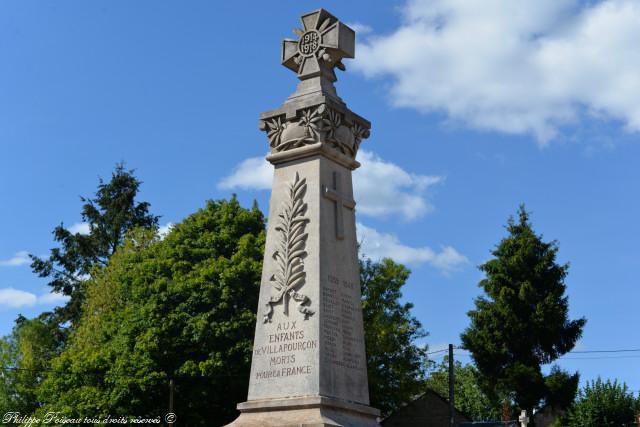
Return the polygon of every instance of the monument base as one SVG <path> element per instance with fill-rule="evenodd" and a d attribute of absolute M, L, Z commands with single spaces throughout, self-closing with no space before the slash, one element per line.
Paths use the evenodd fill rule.
<path fill-rule="evenodd" d="M 257 400 L 240 403 L 237 407 L 241 414 L 235 421 L 224 427 L 380 427 L 377 419 L 380 413 L 377 409 L 365 405 L 348 402 L 342 400 L 320 396 Z"/>

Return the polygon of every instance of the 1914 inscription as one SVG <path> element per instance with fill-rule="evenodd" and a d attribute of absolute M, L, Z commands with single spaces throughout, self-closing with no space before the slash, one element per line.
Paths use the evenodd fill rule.
<path fill-rule="evenodd" d="M 299 50 L 302 55 L 306 56 L 310 55 L 314 53 L 318 50 L 320 46 L 320 42 L 321 38 L 319 33 L 315 30 L 310 30 L 303 34 L 299 42 L 298 46 Z"/>
<path fill-rule="evenodd" d="M 254 358 L 261 357 L 268 358 L 269 369 L 256 372 L 255 379 L 265 379 L 294 376 L 295 375 L 309 375 L 312 371 L 312 366 L 305 363 L 298 363 L 301 359 L 301 353 L 317 349 L 318 345 L 318 341 L 314 339 L 309 339 L 305 337 L 305 331 L 297 326 L 297 321 L 278 322 L 274 332 L 267 335 L 266 344 L 261 346 L 256 346 L 253 350 Z"/>

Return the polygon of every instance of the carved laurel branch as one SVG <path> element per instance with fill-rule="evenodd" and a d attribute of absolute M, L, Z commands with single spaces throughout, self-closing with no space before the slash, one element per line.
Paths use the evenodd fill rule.
<path fill-rule="evenodd" d="M 343 114 L 323 104 L 316 107 L 302 110 L 298 121 L 283 121 L 283 116 L 274 117 L 264 122 L 270 146 L 274 152 L 280 152 L 322 141 L 326 142 L 335 149 L 348 156 L 355 157 L 361 141 L 369 136 L 369 130 L 355 121 L 350 127 L 344 122 Z"/>
<path fill-rule="evenodd" d="M 306 178 L 301 179 L 296 172 L 295 181 L 289 186 L 289 199 L 283 203 L 282 211 L 279 215 L 279 222 L 275 229 L 280 235 L 277 245 L 277 250 L 272 254 L 277 266 L 276 272 L 270 278 L 271 284 L 277 291 L 276 295 L 271 296 L 265 307 L 263 319 L 265 323 L 271 322 L 274 305 L 282 301 L 284 306 L 284 314 L 288 316 L 288 303 L 289 297 L 298 303 L 298 311 L 304 314 L 305 320 L 316 312 L 307 307 L 311 302 L 309 298 L 296 290 L 305 283 L 306 275 L 303 259 L 307 254 L 305 248 L 308 235 L 305 231 L 306 224 L 310 221 L 304 216 L 308 206 L 303 200 L 307 187 Z"/>

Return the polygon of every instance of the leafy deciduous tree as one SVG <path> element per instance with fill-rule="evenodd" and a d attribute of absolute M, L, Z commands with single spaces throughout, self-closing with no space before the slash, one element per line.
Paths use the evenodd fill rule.
<path fill-rule="evenodd" d="M 455 405 L 458 410 L 467 415 L 474 421 L 479 421 L 496 420 L 500 418 L 500 402 L 496 400 L 491 400 L 481 389 L 479 385 L 479 374 L 476 368 L 471 364 L 462 365 L 461 361 L 454 361 L 454 374 L 455 378 L 454 383 Z M 449 366 L 448 355 L 429 374 L 426 381 L 426 386 L 442 396 L 447 397 L 449 392 Z"/>
<path fill-rule="evenodd" d="M 619 384 L 617 380 L 604 382 L 599 377 L 597 380 L 587 383 L 585 387 L 579 391 L 575 404 L 568 413 L 558 424 L 564 427 L 613 427 L 636 426 L 635 417 L 640 409 L 640 399 L 635 399 L 625 383 Z"/>
<path fill-rule="evenodd" d="M 0 407 L 4 412 L 15 411 L 22 413 L 33 413 L 39 406 L 37 395 L 38 388 L 50 366 L 50 362 L 56 351 L 55 335 L 51 332 L 51 325 L 44 322 L 40 319 L 27 319 L 20 315 L 11 334 L 3 338 L 0 342 L 0 360 L 2 364 L 0 375 Z"/>
<path fill-rule="evenodd" d="M 424 376 L 427 365 L 426 346 L 421 347 L 416 344 L 416 340 L 423 338 L 428 334 L 422 329 L 421 323 L 411 315 L 412 303 L 400 304 L 401 290 L 410 274 L 407 268 L 388 259 L 384 259 L 380 262 L 360 261 L 360 278 L 362 289 L 362 301 L 367 357 L 369 388 L 371 405 L 381 410 L 383 414 L 388 413 L 414 398 L 424 390 Z"/>
<path fill-rule="evenodd" d="M 40 398 L 47 404 L 41 411 L 59 411 L 68 416 L 105 416 L 109 414 L 156 417 L 167 413 L 169 379 L 176 380 L 175 411 L 183 425 L 219 425 L 236 417 L 235 404 L 246 398 L 264 243 L 264 217 L 256 206 L 251 210 L 243 209 L 235 198 L 231 201 L 209 202 L 207 206 L 175 226 L 163 240 L 158 240 L 153 230 L 138 230 L 114 253 L 105 269 L 96 273 L 88 283 L 88 292 L 83 314 L 64 351 L 53 362 L 54 371 L 41 386 Z"/>

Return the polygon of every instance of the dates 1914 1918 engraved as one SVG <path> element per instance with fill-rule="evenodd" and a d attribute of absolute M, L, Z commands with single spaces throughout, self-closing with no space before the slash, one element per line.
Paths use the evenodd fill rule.
<path fill-rule="evenodd" d="M 284 314 L 288 316 L 288 303 L 290 298 L 299 303 L 298 311 L 303 314 L 305 320 L 315 312 L 306 306 L 311 302 L 309 298 L 297 291 L 305 282 L 306 276 L 303 259 L 307 254 L 305 249 L 307 236 L 304 229 L 309 220 L 305 216 L 307 205 L 303 200 L 307 187 L 306 178 L 300 178 L 296 171 L 295 180 L 289 187 L 289 196 L 282 206 L 282 211 L 279 215 L 279 222 L 275 229 L 279 234 L 277 250 L 272 254 L 278 268 L 269 280 L 277 292 L 276 295 L 271 296 L 265 307 L 264 322 L 271 322 L 274 305 L 282 301 L 284 306 Z"/>
<path fill-rule="evenodd" d="M 320 47 L 320 43 L 321 37 L 317 30 L 311 30 L 304 33 L 300 38 L 298 45 L 299 50 L 301 54 L 305 56 L 314 54 Z"/>

